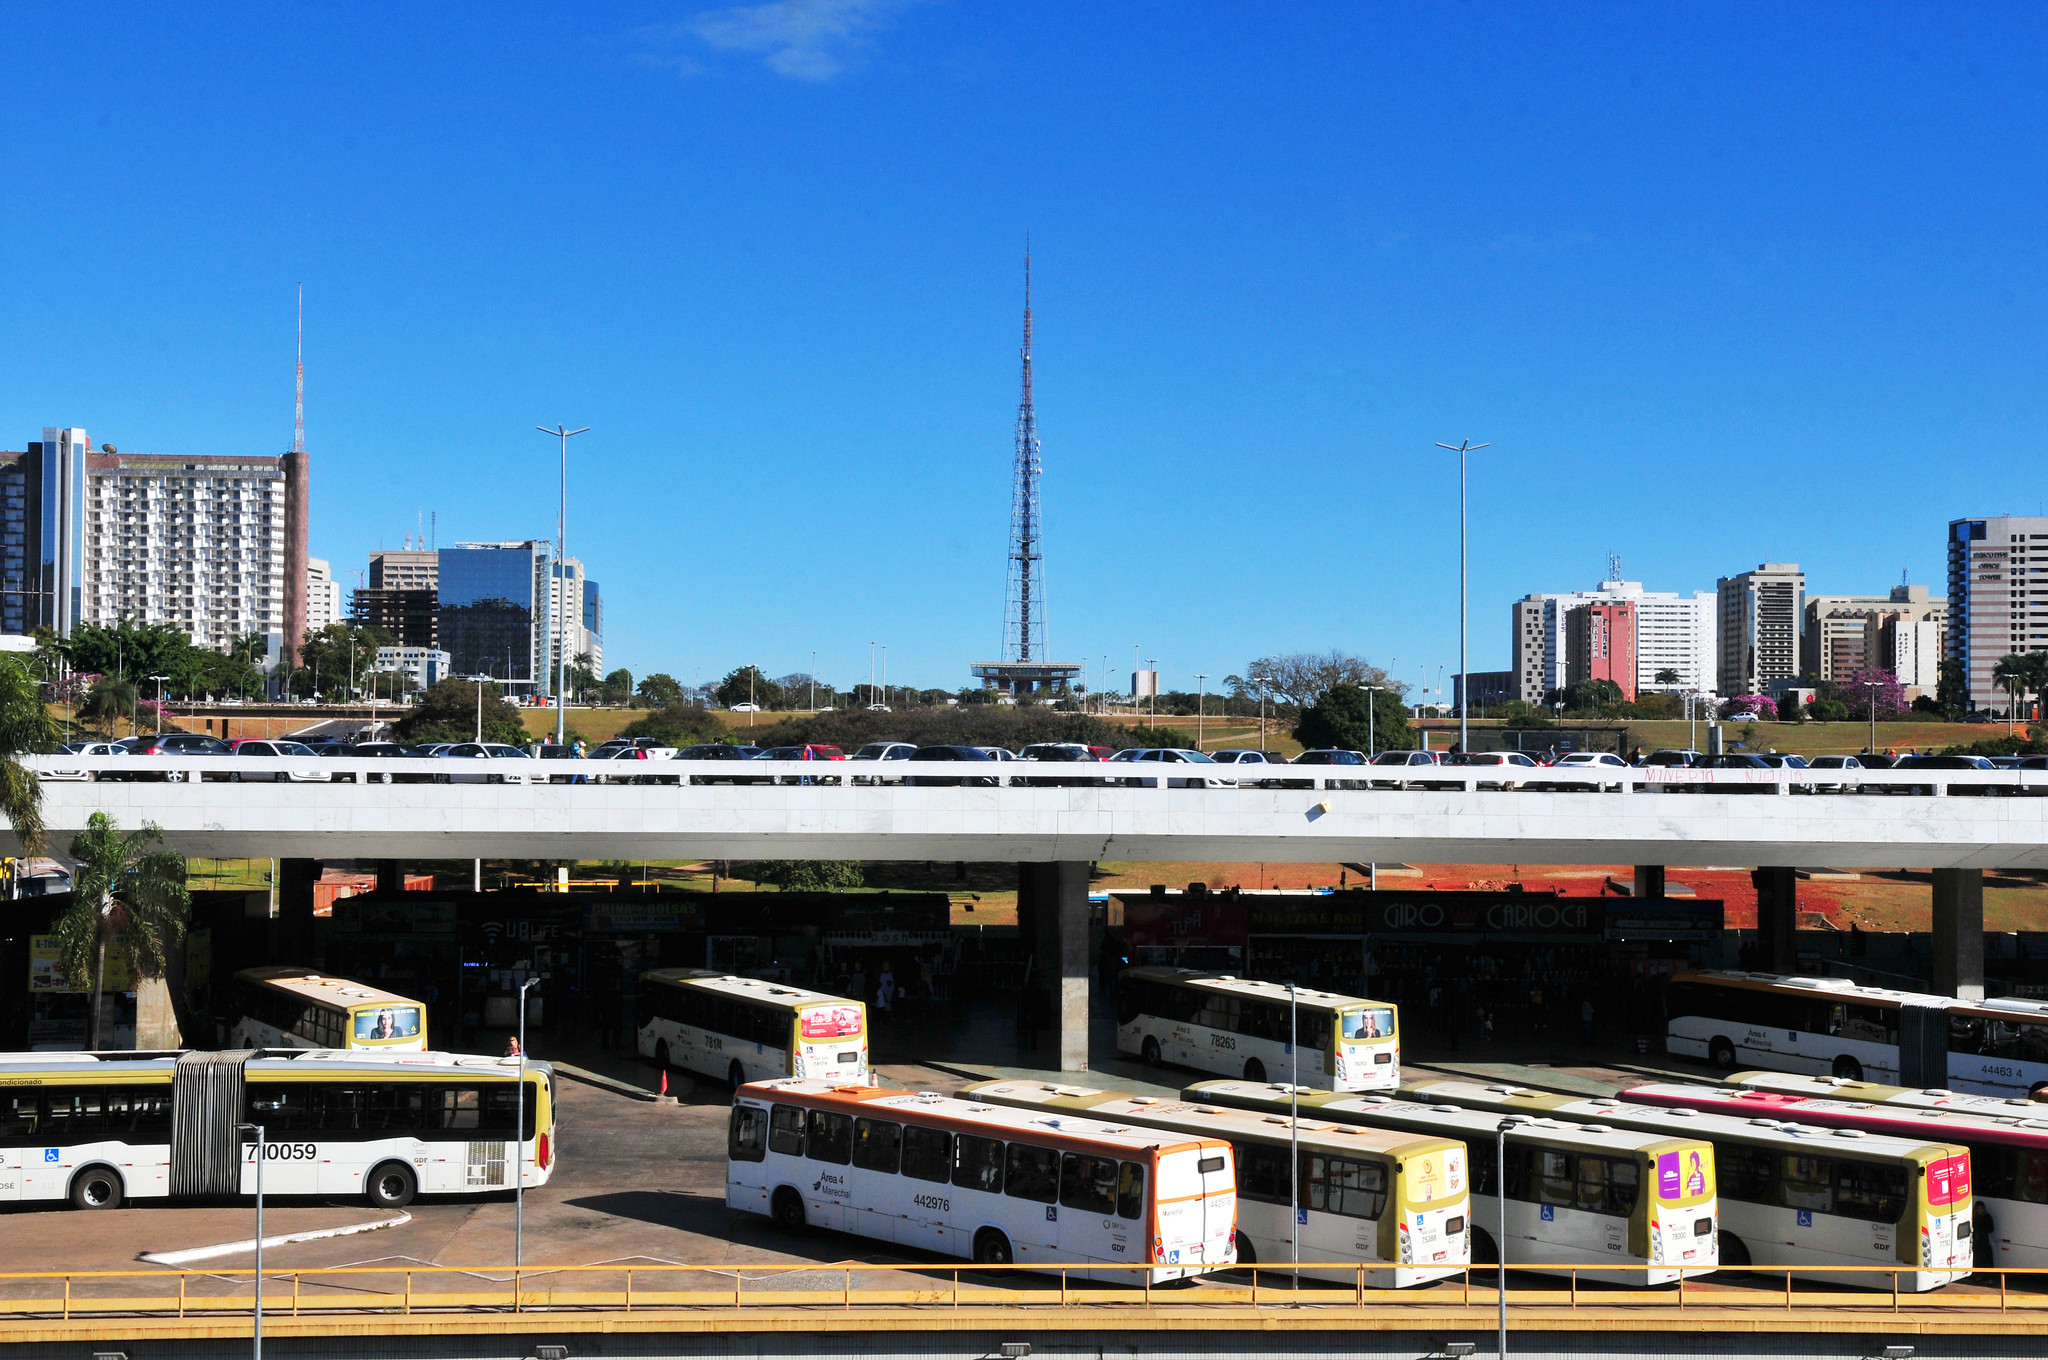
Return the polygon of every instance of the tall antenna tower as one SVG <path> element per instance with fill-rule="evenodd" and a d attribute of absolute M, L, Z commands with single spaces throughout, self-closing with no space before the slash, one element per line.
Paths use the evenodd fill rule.
<path fill-rule="evenodd" d="M 1606 581 L 1621 581 L 1621 560 L 1618 554 L 1610 552 L 1606 556 L 1607 570 Z"/>
<path fill-rule="evenodd" d="M 304 453 L 303 394 L 303 283 L 298 288 L 294 441 L 291 452 Z"/>
<path fill-rule="evenodd" d="M 1013 502 L 1003 643 L 1005 659 L 1024 663 L 1046 658 L 1040 498 L 1040 448 L 1033 399 L 1032 359 L 1031 258 L 1027 241 L 1022 345 L 1020 352 L 1022 371 L 1021 397 L 1016 424 Z"/>

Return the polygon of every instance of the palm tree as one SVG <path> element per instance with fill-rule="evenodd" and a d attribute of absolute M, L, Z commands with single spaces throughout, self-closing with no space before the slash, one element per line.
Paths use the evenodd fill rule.
<path fill-rule="evenodd" d="M 184 856 L 163 847 L 161 828 L 147 822 L 136 832 L 124 833 L 104 812 L 93 812 L 84 831 L 72 841 L 68 854 L 76 861 L 73 904 L 55 921 L 54 932 L 67 978 L 92 977 L 90 1049 L 101 1047 L 101 1003 L 108 943 L 118 940 L 128 946 L 137 978 L 163 978 L 171 949 L 184 940 L 190 905 Z M 172 987 L 171 1001 L 181 1034 L 191 1034 L 186 998 L 181 987 Z"/>
<path fill-rule="evenodd" d="M 2048 652 L 2032 651 L 2020 658 L 2019 678 L 2021 697 L 2030 694 L 2039 697 L 2048 691 Z"/>
<path fill-rule="evenodd" d="M 1996 663 L 1992 676 L 1994 683 L 2009 690 L 2008 723 L 2016 715 L 2018 702 L 2017 695 L 2026 692 L 2035 670 L 2035 663 L 2030 655 L 2009 652 Z"/>
<path fill-rule="evenodd" d="M 132 716 L 137 706 L 138 693 L 134 682 L 118 675 L 104 676 L 95 684 L 78 710 L 77 716 L 82 721 L 99 724 L 109 741 L 115 736 L 119 719 Z"/>
<path fill-rule="evenodd" d="M 44 838 L 40 780 L 20 763 L 20 755 L 50 750 L 57 743 L 57 729 L 42 698 L 42 685 L 15 656 L 0 657 L 0 811 L 13 827 L 26 853 L 38 851 Z"/>

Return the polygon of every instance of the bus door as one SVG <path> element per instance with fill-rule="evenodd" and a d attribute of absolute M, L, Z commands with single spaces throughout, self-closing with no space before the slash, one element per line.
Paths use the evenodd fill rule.
<path fill-rule="evenodd" d="M 1647 1257 L 1651 1263 L 1683 1269 L 1712 1268 L 1718 1266 L 1717 1209 L 1714 1154 L 1707 1144 L 1697 1144 L 1676 1150 L 1656 1152 L 1652 1157 L 1651 1178 L 1654 1184 Z"/>

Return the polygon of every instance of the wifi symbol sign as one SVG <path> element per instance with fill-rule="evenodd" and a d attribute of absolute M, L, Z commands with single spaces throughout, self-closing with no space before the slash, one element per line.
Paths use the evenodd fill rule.
<path fill-rule="evenodd" d="M 504 932 L 504 926 L 502 922 L 496 921 L 487 921 L 482 923 L 481 928 L 489 944 L 496 944 Z"/>

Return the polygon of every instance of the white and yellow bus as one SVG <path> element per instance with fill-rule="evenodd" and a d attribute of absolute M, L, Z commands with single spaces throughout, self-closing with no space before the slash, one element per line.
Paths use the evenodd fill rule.
<path fill-rule="evenodd" d="M 1577 1271 L 1581 1279 L 1638 1285 L 1665 1283 L 1718 1270 L 1718 1211 L 1712 1146 L 1699 1138 L 1671 1137 L 1562 1119 L 1534 1118 L 1517 1127 L 1506 1146 L 1506 1244 L 1511 1268 L 1538 1271 L 1612 1261 L 1614 1272 Z M 1386 1095 L 1298 1092 L 1298 1109 L 1314 1119 L 1396 1132 L 1402 1136 L 1459 1139 L 1468 1150 L 1474 1261 L 1499 1262 L 1501 1225 L 1499 1116 L 1440 1101 L 1425 1104 Z M 1185 1099 L 1255 1112 L 1266 1118 L 1286 1115 L 1294 1105 L 1287 1087 L 1227 1080 L 1199 1083 L 1182 1092 Z"/>
<path fill-rule="evenodd" d="M 938 1095 L 794 1078 L 744 1086 L 736 1095 L 729 1126 L 727 1207 L 770 1217 L 787 1229 L 825 1228 L 990 1264 L 1123 1266 L 1135 1268 L 1074 1271 L 1074 1276 L 1134 1285 L 1196 1276 L 1233 1266 L 1236 1193 L 1230 1146 L 1222 1139 L 1185 1137 L 1076 1117 L 1049 1116 Z"/>
<path fill-rule="evenodd" d="M 1970 1273 L 1973 1258 L 1971 1173 L 1968 1149 L 1944 1139 L 1902 1139 L 1763 1118 L 1748 1119 L 1627 1102 L 1617 1098 L 1584 1098 L 1474 1082 L 1446 1081 L 1410 1085 L 1403 1094 L 1420 1101 L 1646 1131 L 1662 1136 L 1704 1139 L 1715 1149 L 1722 1268 L 1789 1267 L 1799 1279 L 1874 1288 L 1890 1288 L 1896 1273 L 1899 1289 L 1918 1292 L 1940 1287 Z M 1844 1271 L 1839 1266 L 1886 1267 L 1891 1269 Z"/>
<path fill-rule="evenodd" d="M 437 1054 L 335 1053 L 242 1053 L 125 1054 L 0 1054 L 0 1201 L 67 1201 L 79 1208 L 113 1208 L 130 1199 L 215 1197 L 254 1194 L 256 1141 L 237 1125 L 259 1125 L 265 1130 L 263 1186 L 266 1195 L 362 1196 L 378 1208 L 400 1208 L 418 1193 L 462 1196 L 512 1190 L 521 1164 L 527 1189 L 548 1183 L 557 1155 L 550 1065 L 527 1062 L 523 1096 L 518 1060 Z"/>
<path fill-rule="evenodd" d="M 764 980 L 695 969 L 661 969 L 641 974 L 637 996 L 639 1053 L 661 1065 L 726 1080 L 734 1086 L 784 1076 L 812 1078 L 863 1085 L 869 1077 L 867 1016 L 862 1002 Z"/>
<path fill-rule="evenodd" d="M 961 1098 L 1062 1115 L 1077 1115 L 1114 1124 L 1136 1124 L 1182 1136 L 1228 1139 L 1233 1149 L 1238 1189 L 1236 1256 L 1239 1266 L 1287 1267 L 1294 1260 L 1311 1263 L 1302 1276 L 1376 1288 L 1401 1288 L 1461 1274 L 1471 1259 L 1471 1209 L 1465 1145 L 1457 1140 L 1304 1118 L 1297 1127 L 1244 1109 L 1229 1109 L 1194 1096 L 1181 1100 L 1027 1081 L 991 1081 L 963 1088 Z M 1290 1149 L 1298 1146 L 1299 1167 L 1290 1173 Z"/>
<path fill-rule="evenodd" d="M 229 1014 L 236 1016 L 229 1047 L 267 1049 L 291 1048 L 426 1051 L 428 1042 L 426 1010 L 421 1002 L 346 978 L 330 977 L 287 964 L 238 971 L 231 984 Z"/>
<path fill-rule="evenodd" d="M 1257 1082 L 1297 1080 L 1303 1086 L 1349 1091 L 1395 1088 L 1400 1081 L 1398 1011 L 1392 1004 L 1304 988 L 1290 994 L 1285 984 L 1165 967 L 1128 968 L 1119 974 L 1116 990 L 1117 1050 L 1155 1064 L 1168 1063 Z M 1301 1049 L 1297 1065 L 1292 1049 L 1296 1041 Z"/>

